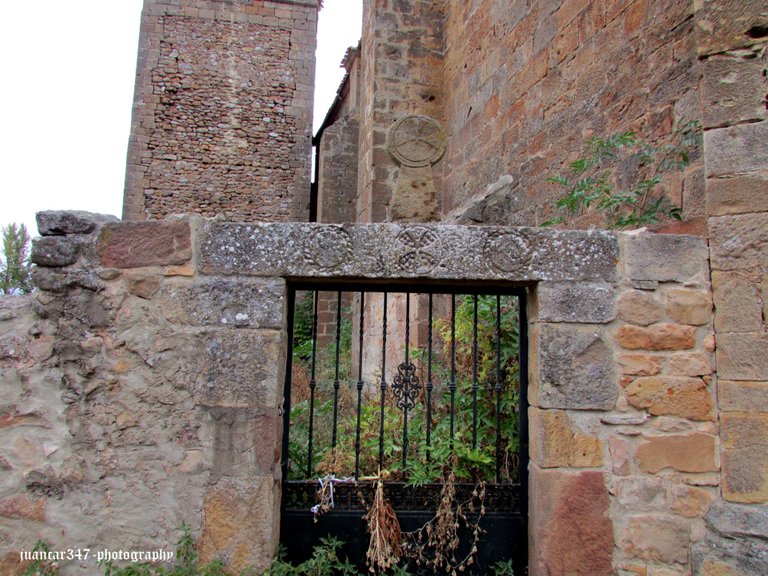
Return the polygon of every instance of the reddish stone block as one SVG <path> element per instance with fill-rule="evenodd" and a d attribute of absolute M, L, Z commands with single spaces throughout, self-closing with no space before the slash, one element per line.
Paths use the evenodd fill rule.
<path fill-rule="evenodd" d="M 623 374 L 643 376 L 652 376 L 658 374 L 661 370 L 661 363 L 662 357 L 648 354 L 622 354 L 618 357 L 618 361 L 621 366 Z"/>
<path fill-rule="evenodd" d="M 686 435 L 677 435 L 648 437 L 644 443 L 638 448 L 636 455 L 641 472 L 655 473 L 667 468 L 671 468 L 683 472 L 689 472 L 693 473 L 715 471 L 717 470 L 715 458 L 715 437 L 710 435 L 701 433 L 693 433 Z"/>
<path fill-rule="evenodd" d="M 532 532 L 537 540 L 533 544 L 534 556 L 532 560 L 534 573 L 555 576 L 571 576 L 575 575 L 606 576 L 613 574 L 612 555 L 615 545 L 613 524 L 609 514 L 610 503 L 603 473 L 587 472 L 575 473 L 553 470 L 544 471 L 534 467 L 531 475 L 532 497 L 531 508 Z"/>
<path fill-rule="evenodd" d="M 711 397 L 706 385 L 700 378 L 694 378 L 667 376 L 654 376 L 635 379 L 626 389 L 628 402 L 634 407 L 647 410 L 654 415 L 665 415 L 676 416 L 693 420 L 711 420 L 713 416 L 712 411 L 713 405 Z"/>
<path fill-rule="evenodd" d="M 40 522 L 45 522 L 47 500 L 44 498 L 33 498 L 25 494 L 18 494 L 0 499 L 0 516 L 13 519 L 30 520 Z"/>
<path fill-rule="evenodd" d="M 102 229 L 98 242 L 98 252 L 102 266 L 121 268 L 132 268 L 146 266 L 169 265 L 178 265 L 186 263 L 192 258 L 191 230 L 188 222 L 179 221 L 175 222 L 125 222 L 107 225 Z"/>
<path fill-rule="evenodd" d="M 617 342 L 622 348 L 633 350 L 649 350 L 653 351 L 668 350 L 684 350 L 693 348 L 695 344 L 695 328 L 691 326 L 684 326 L 673 324 L 662 323 L 644 327 L 624 325 L 619 327 L 615 336 Z"/>

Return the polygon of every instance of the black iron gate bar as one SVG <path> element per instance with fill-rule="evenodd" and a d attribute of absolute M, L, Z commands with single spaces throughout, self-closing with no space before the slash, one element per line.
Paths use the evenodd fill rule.
<path fill-rule="evenodd" d="M 479 388 L 478 369 L 478 296 L 489 292 L 489 288 L 471 287 L 399 287 L 398 294 L 406 294 L 405 360 L 398 368 L 398 373 L 391 386 L 403 415 L 402 464 L 405 469 L 408 455 L 408 412 L 414 405 L 421 386 L 414 366 L 410 361 L 410 302 L 411 292 L 428 295 L 427 376 L 426 391 L 426 460 L 430 461 L 432 441 L 432 394 L 434 386 L 432 369 L 433 349 L 433 294 L 451 294 L 451 362 L 448 388 L 450 395 L 450 450 L 454 450 L 456 383 L 456 294 L 471 295 L 473 307 L 472 324 L 472 448 L 477 448 L 477 396 Z M 318 292 L 336 292 L 336 322 L 333 394 L 332 451 L 337 449 L 338 411 L 340 380 L 340 351 L 342 308 L 342 291 L 360 293 L 358 360 L 354 477 L 359 479 L 360 469 L 362 392 L 364 388 L 363 371 L 363 353 L 366 292 L 382 292 L 374 287 L 352 285 L 296 284 L 290 292 L 289 311 L 290 328 L 293 332 L 293 309 L 296 291 L 306 290 L 314 293 L 312 328 L 312 341 L 309 410 L 309 431 L 306 476 L 312 478 L 317 378 L 317 354 Z M 503 389 L 501 351 L 501 295 L 509 295 L 518 297 L 520 328 L 525 327 L 525 292 L 519 289 L 492 290 L 496 297 L 496 315 L 495 338 L 496 342 L 495 409 L 496 436 L 495 441 L 495 482 L 501 482 L 502 437 L 501 430 L 501 400 Z M 389 292 L 385 291 L 383 297 L 379 435 L 379 469 L 383 468 L 386 394 L 389 388 L 386 375 L 387 307 Z M 285 396 L 283 452 L 283 477 L 288 478 L 288 451 L 290 423 L 291 367 L 291 354 L 289 354 Z M 520 337 L 520 402 L 525 407 L 527 339 Z M 519 414 L 521 458 L 527 454 L 527 412 L 524 408 Z"/>

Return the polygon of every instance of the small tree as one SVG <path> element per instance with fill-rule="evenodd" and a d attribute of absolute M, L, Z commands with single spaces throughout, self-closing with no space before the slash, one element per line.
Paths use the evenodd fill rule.
<path fill-rule="evenodd" d="M 30 243 L 30 236 L 24 224 L 12 223 L 2 228 L 2 258 L 0 262 L 0 293 L 6 294 L 27 293 L 32 291 L 31 272 L 31 266 L 29 261 Z"/>

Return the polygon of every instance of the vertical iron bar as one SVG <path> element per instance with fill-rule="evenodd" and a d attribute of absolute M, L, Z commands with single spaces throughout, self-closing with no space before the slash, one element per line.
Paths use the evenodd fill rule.
<path fill-rule="evenodd" d="M 340 383 L 339 379 L 340 357 L 341 318 L 341 310 L 342 292 L 338 290 L 337 295 L 336 333 L 335 343 L 336 347 L 335 354 L 335 377 L 333 386 L 334 390 L 333 415 L 332 440 L 332 449 L 335 451 L 337 444 L 338 405 Z M 334 460 L 335 462 L 335 453 Z"/>
<path fill-rule="evenodd" d="M 473 298 L 473 379 L 472 389 L 473 395 L 473 422 L 472 445 L 473 450 L 477 448 L 477 406 L 478 384 L 478 295 L 474 293 Z"/>
<path fill-rule="evenodd" d="M 362 376 L 363 362 L 364 328 L 364 315 L 365 293 L 360 291 L 360 309 L 359 332 L 359 338 L 358 371 L 357 394 L 357 418 L 356 429 L 355 452 L 355 479 L 357 480 L 359 476 L 360 445 L 361 431 L 361 410 L 362 392 L 364 384 Z"/>
<path fill-rule="evenodd" d="M 312 335 L 312 349 L 310 387 L 309 435 L 308 444 L 307 473 L 307 479 L 312 478 L 312 472 L 314 421 L 314 411 L 316 384 L 316 364 L 317 342 L 318 303 L 318 292 L 314 291 Z"/>
<path fill-rule="evenodd" d="M 496 381 L 495 385 L 496 401 L 496 453 L 495 457 L 496 461 L 496 483 L 501 483 L 501 466 L 502 462 L 501 445 L 501 396 L 502 392 L 501 369 L 501 297 L 497 293 L 496 300 Z"/>
<path fill-rule="evenodd" d="M 433 330 L 432 332 L 433 314 L 433 294 L 429 293 L 428 328 L 428 370 L 426 392 L 427 390 L 426 421 L 426 444 L 427 448 L 426 457 L 428 462 L 431 458 L 430 450 L 431 444 L 431 397 L 433 388 L 432 375 Z"/>
<path fill-rule="evenodd" d="M 403 408 L 403 427 L 402 450 L 402 467 L 404 471 L 407 463 L 408 437 L 408 422 L 409 400 L 409 394 L 410 380 L 406 379 L 403 388 L 403 397 L 405 401 Z M 410 293 L 406 292 L 406 313 L 405 336 L 405 358 L 404 363 L 407 367 L 409 363 L 410 313 Z"/>
<path fill-rule="evenodd" d="M 451 293 L 451 373 L 449 386 L 450 396 L 450 448 L 451 452 L 454 450 L 455 409 L 456 375 L 455 357 L 456 339 L 455 327 L 456 307 L 456 295 Z"/>
<path fill-rule="evenodd" d="M 388 295 L 386 291 L 383 294 L 383 328 L 382 351 L 381 374 L 380 391 L 381 395 L 380 400 L 380 420 L 379 443 L 379 473 L 383 467 L 384 443 L 385 411 L 385 395 L 387 388 L 386 375 L 386 351 L 387 329 L 387 305 Z"/>
<path fill-rule="evenodd" d="M 286 367 L 284 383 L 284 396 L 281 416 L 283 421 L 283 432 L 281 450 L 281 460 L 280 465 L 283 479 L 288 479 L 289 465 L 290 427 L 291 387 L 292 381 L 291 377 L 292 371 L 293 343 L 295 307 L 295 291 L 291 290 L 288 294 L 287 311 L 287 319 L 289 349 L 286 362 Z"/>
<path fill-rule="evenodd" d="M 529 349 L 528 340 L 527 301 L 526 294 L 522 293 L 518 297 L 519 319 L 519 357 L 518 361 L 519 369 L 519 415 L 520 449 L 519 454 L 520 494 L 521 510 L 528 510 L 528 479 L 526 475 L 528 467 L 529 447 L 528 418 L 528 359 Z"/>

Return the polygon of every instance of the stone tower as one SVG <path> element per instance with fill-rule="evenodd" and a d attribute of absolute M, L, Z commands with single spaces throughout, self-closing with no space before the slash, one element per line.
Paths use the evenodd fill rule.
<path fill-rule="evenodd" d="M 195 213 L 210 217 L 224 212 L 231 221 L 300 221 L 308 219 L 310 188 L 310 153 L 318 0 L 145 0 L 142 23 L 122 218 L 131 220 L 162 219 L 174 213 Z"/>

